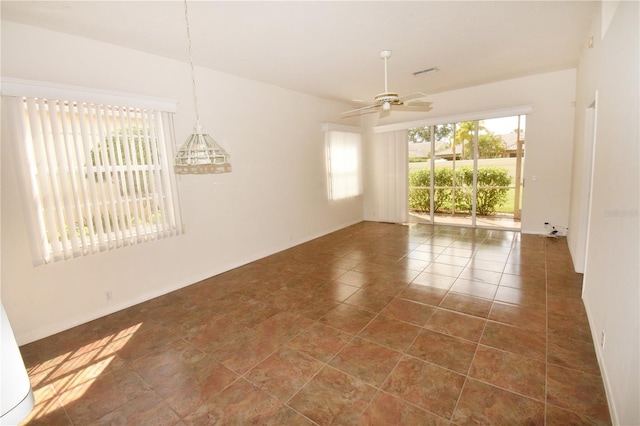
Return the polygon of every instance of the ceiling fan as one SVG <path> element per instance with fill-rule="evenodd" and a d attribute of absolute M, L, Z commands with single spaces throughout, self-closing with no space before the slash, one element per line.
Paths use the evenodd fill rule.
<path fill-rule="evenodd" d="M 389 114 L 391 110 L 410 111 L 430 111 L 432 103 L 419 99 L 424 99 L 427 95 L 421 92 L 416 92 L 408 95 L 400 96 L 394 92 L 389 92 L 387 82 L 387 61 L 393 51 L 390 50 L 382 50 L 379 57 L 384 60 L 385 78 L 385 91 L 375 96 L 373 104 L 363 107 L 345 112 L 340 115 L 343 118 L 375 112 L 380 112 L 382 116 Z"/>

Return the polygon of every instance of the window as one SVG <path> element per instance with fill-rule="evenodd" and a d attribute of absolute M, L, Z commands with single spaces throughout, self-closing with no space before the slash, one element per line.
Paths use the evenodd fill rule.
<path fill-rule="evenodd" d="M 338 129 L 333 129 L 334 126 L 325 126 L 326 136 L 327 167 L 329 200 L 339 200 L 354 197 L 362 194 L 362 174 L 361 167 L 362 159 L 361 136 L 359 132 L 349 131 L 344 131 L 342 126 Z"/>
<path fill-rule="evenodd" d="M 182 232 L 175 180 L 171 172 L 173 139 L 172 117 L 171 113 L 150 108 L 56 98 L 15 96 L 3 100 L 10 109 L 13 131 L 12 139 L 24 202 L 34 255 L 34 264 L 42 264 L 178 235 Z"/>

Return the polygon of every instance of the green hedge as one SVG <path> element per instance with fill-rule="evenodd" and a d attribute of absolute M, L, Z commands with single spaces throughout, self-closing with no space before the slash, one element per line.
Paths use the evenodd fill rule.
<path fill-rule="evenodd" d="M 456 182 L 455 201 L 453 191 L 449 188 L 437 188 L 453 186 L 453 170 L 447 167 L 440 167 L 435 169 L 434 176 L 435 183 L 434 196 L 434 212 L 450 211 L 453 204 L 457 213 L 471 213 L 472 206 L 473 169 L 469 167 L 462 167 L 456 170 Z M 497 167 L 480 167 L 478 171 L 478 185 L 476 210 L 478 215 L 488 215 L 494 213 L 497 207 L 502 205 L 507 201 L 508 188 L 481 188 L 487 186 L 508 186 L 512 184 L 508 169 Z M 417 169 L 409 171 L 409 207 L 412 211 L 423 212 L 430 212 L 430 193 L 429 189 L 430 175 L 430 169 Z"/>
<path fill-rule="evenodd" d="M 426 212 L 430 212 L 430 190 L 429 192 L 430 173 L 430 169 L 416 169 L 409 172 L 409 208 L 415 211 Z M 448 205 L 450 209 L 452 193 L 451 189 L 435 188 L 434 211 L 437 212 L 441 211 Z M 436 168 L 434 175 L 435 186 L 451 186 L 453 175 L 452 170 L 448 168 Z"/>

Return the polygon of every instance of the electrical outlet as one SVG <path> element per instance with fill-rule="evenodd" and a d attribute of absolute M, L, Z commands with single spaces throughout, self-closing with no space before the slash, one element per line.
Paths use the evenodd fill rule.
<path fill-rule="evenodd" d="M 109 301 L 113 300 L 113 295 L 111 290 L 109 290 L 105 292 L 105 297 L 107 301 Z"/>
<path fill-rule="evenodd" d="M 604 330 L 602 330 L 601 334 L 600 343 L 601 349 L 605 350 L 604 349 L 605 345 L 605 341 L 606 335 Z"/>

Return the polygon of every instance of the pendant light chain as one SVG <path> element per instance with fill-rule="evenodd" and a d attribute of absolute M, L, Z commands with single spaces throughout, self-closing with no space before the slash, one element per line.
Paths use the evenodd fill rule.
<path fill-rule="evenodd" d="M 204 132 L 199 120 L 199 113 L 196 93 L 195 70 L 193 62 L 192 45 L 188 15 L 188 11 L 187 0 L 184 0 L 184 14 L 186 25 L 189 60 L 191 71 L 193 97 L 196 120 L 193 132 L 178 151 L 174 160 L 174 169 L 177 174 L 208 174 L 227 173 L 231 172 L 230 156 L 222 147 L 217 144 L 213 138 Z"/>
<path fill-rule="evenodd" d="M 196 91 L 195 72 L 193 61 L 192 52 L 192 44 L 191 39 L 189 22 L 188 15 L 188 11 L 187 0 L 184 0 L 184 10 L 186 26 L 189 59 L 191 71 L 192 83 L 192 88 L 196 121 L 196 125 L 200 125 L 199 116 L 199 112 L 198 108 Z"/>

